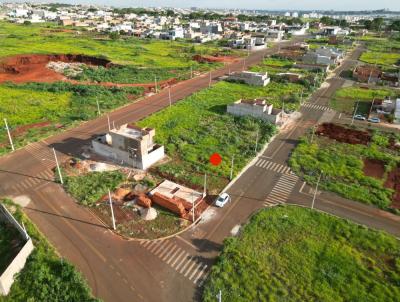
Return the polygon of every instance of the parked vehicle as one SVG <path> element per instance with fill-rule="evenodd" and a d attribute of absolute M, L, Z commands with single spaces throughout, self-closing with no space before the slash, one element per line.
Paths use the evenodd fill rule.
<path fill-rule="evenodd" d="M 359 120 L 363 120 L 364 121 L 367 119 L 363 116 L 358 114 L 354 116 L 354 119 Z"/>
<path fill-rule="evenodd" d="M 222 208 L 226 203 L 231 201 L 231 198 L 227 193 L 223 193 L 219 195 L 216 201 L 215 205 Z"/>
<path fill-rule="evenodd" d="M 368 122 L 375 123 L 380 123 L 380 119 L 376 117 L 372 117 L 374 118 L 370 118 L 369 117 Z"/>

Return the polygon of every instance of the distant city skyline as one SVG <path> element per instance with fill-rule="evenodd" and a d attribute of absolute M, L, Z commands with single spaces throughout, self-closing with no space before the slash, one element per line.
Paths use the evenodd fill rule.
<path fill-rule="evenodd" d="M 293 0 L 272 0 L 268 1 L 262 0 L 221 0 L 217 1 L 211 0 L 205 0 L 201 1 L 195 0 L 120 0 L 113 1 L 103 0 L 76 0 L 54 1 L 48 0 L 44 2 L 55 2 L 71 4 L 97 4 L 121 7 L 173 7 L 186 8 L 193 7 L 206 8 L 251 9 L 278 10 L 296 11 L 297 10 L 332 10 L 343 11 L 356 10 L 354 11 L 368 10 L 389 9 L 393 11 L 400 11 L 400 1 L 386 0 L 377 1 L 369 0 L 352 0 L 354 1 L 343 0 L 331 1 L 327 2 L 312 0 L 299 0 L 294 2 Z M 29 1 L 33 3 L 44 1 Z"/>

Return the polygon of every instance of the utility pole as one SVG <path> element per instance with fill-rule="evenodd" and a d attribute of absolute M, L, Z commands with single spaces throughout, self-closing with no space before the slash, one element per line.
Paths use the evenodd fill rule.
<path fill-rule="evenodd" d="M 242 70 L 244 71 L 245 70 L 246 58 L 244 58 L 243 61 L 243 65 Z"/>
<path fill-rule="evenodd" d="M 107 115 L 108 127 L 109 132 L 111 129 L 110 119 L 109 115 Z"/>
<path fill-rule="evenodd" d="M 193 194 L 194 196 L 193 190 L 191 196 L 192 194 L 192 220 L 194 224 L 195 218 L 195 207 L 194 198 Z"/>
<path fill-rule="evenodd" d="M 212 77 L 212 73 L 210 70 L 209 79 L 209 87 L 211 87 Z"/>
<path fill-rule="evenodd" d="M 207 186 L 207 175 L 205 172 L 204 179 L 204 186 L 203 195 L 203 199 L 207 194 L 207 188 L 206 190 Z"/>
<path fill-rule="evenodd" d="M 357 101 L 356 107 L 352 118 L 351 125 L 353 125 L 355 116 L 357 113 L 359 101 Z"/>
<path fill-rule="evenodd" d="M 99 103 L 97 98 L 96 97 L 96 101 L 98 113 L 99 117 L 101 115 Z"/>
<path fill-rule="evenodd" d="M 314 205 L 315 201 L 318 188 L 321 177 L 323 173 L 323 172 L 322 170 L 318 178 L 318 179 L 314 193 L 312 201 L 311 209 L 314 209 Z"/>
<path fill-rule="evenodd" d="M 234 160 L 234 155 L 232 155 L 231 164 L 230 179 L 231 181 L 233 177 Z"/>
<path fill-rule="evenodd" d="M 54 155 L 57 168 L 57 169 L 59 176 L 61 184 L 64 184 L 62 175 L 59 164 L 56 153 L 55 149 L 53 147 L 53 153 Z"/>
<path fill-rule="evenodd" d="M 168 90 L 169 100 L 169 106 L 171 107 L 172 106 L 171 93 L 171 89 L 170 85 Z"/>
<path fill-rule="evenodd" d="M 313 142 L 313 138 L 315 134 L 315 124 L 312 129 L 311 144 Z"/>
<path fill-rule="evenodd" d="M 300 101 L 300 105 L 304 104 L 303 103 L 303 93 L 304 89 L 302 89 L 301 92 Z"/>
<path fill-rule="evenodd" d="M 112 203 L 111 193 L 109 189 L 108 191 L 109 197 L 109 202 L 111 211 L 112 221 L 113 229 L 116 230 L 116 227 L 114 213 Z"/>
<path fill-rule="evenodd" d="M 257 153 L 258 142 L 258 138 L 259 134 L 257 129 L 256 138 L 255 149 L 255 153 Z"/>
<path fill-rule="evenodd" d="M 12 139 L 11 135 L 7 122 L 6 118 L 4 118 L 5 128 L 6 128 L 9 140 L 12 150 L 13 151 L 15 151 L 15 149 Z"/>
<path fill-rule="evenodd" d="M 190 66 L 190 78 L 193 78 L 193 68 L 194 67 Z"/>
<path fill-rule="evenodd" d="M 371 114 L 373 107 L 375 99 L 375 97 L 374 97 L 370 108 L 368 117 L 368 119 Z"/>
<path fill-rule="evenodd" d="M 220 289 L 219 292 L 217 296 L 218 300 L 218 302 L 222 302 L 222 292 Z"/>
<path fill-rule="evenodd" d="M 155 93 L 158 93 L 157 80 L 156 76 L 155 79 Z"/>

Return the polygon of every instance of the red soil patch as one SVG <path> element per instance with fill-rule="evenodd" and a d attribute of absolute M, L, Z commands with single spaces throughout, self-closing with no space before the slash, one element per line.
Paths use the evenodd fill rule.
<path fill-rule="evenodd" d="M 397 167 L 390 172 L 384 185 L 387 189 L 388 188 L 395 190 L 395 191 L 392 197 L 392 202 L 391 207 L 394 208 L 400 209 L 400 167 Z"/>
<path fill-rule="evenodd" d="M 93 66 L 97 66 L 110 67 L 115 65 L 108 60 L 84 55 L 72 55 L 68 54 L 66 55 L 20 55 L 6 58 L 0 61 L 0 83 L 8 81 L 16 83 L 35 82 L 48 82 L 65 81 L 73 84 L 96 85 L 107 87 L 143 87 L 147 91 L 151 91 L 155 89 L 155 83 L 131 83 L 122 84 L 107 82 L 92 82 L 71 80 L 59 73 L 46 67 L 50 61 L 59 61 L 67 63 L 82 63 Z M 158 82 L 157 84 L 160 89 L 176 84 L 179 81 L 175 78 L 174 78 Z"/>
<path fill-rule="evenodd" d="M 64 80 L 64 76 L 50 69 L 46 68 L 46 65 L 51 61 L 61 61 L 67 63 L 83 63 L 90 65 L 109 67 L 113 64 L 105 59 L 81 55 L 62 54 L 58 55 L 19 55 L 2 59 L 0 62 L 0 83 L 2 82 L 9 81 L 17 83 L 32 82 L 52 82 Z"/>
<path fill-rule="evenodd" d="M 371 136 L 370 132 L 351 129 L 335 124 L 329 123 L 324 123 L 319 125 L 316 131 L 316 135 L 325 136 L 329 138 L 343 143 L 356 144 L 360 144 L 367 145 L 371 140 Z"/>
<path fill-rule="evenodd" d="M 381 161 L 376 159 L 371 159 L 367 158 L 365 159 L 364 160 L 364 164 L 363 171 L 366 176 L 375 177 L 373 178 L 381 179 L 383 178 L 385 170 L 384 166 L 384 162 Z"/>
<path fill-rule="evenodd" d="M 220 63 L 226 62 L 230 62 L 228 63 L 234 62 L 238 60 L 238 58 L 231 56 L 222 56 L 218 55 L 214 56 L 206 55 L 202 56 L 200 55 L 196 55 L 192 57 L 194 58 L 192 59 L 200 63 L 207 63 L 222 62 Z"/>

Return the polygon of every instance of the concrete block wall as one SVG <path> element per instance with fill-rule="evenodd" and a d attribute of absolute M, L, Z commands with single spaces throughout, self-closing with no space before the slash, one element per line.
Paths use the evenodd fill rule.
<path fill-rule="evenodd" d="M 13 260 L 5 270 L 0 276 L 0 295 L 7 295 L 14 281 L 14 276 L 22 270 L 25 264 L 27 259 L 33 250 L 34 248 L 32 241 L 24 229 L 3 204 L 0 204 L 0 220 L 15 227 L 21 235 L 21 239 L 26 241 L 24 245 Z"/>

